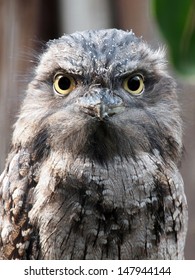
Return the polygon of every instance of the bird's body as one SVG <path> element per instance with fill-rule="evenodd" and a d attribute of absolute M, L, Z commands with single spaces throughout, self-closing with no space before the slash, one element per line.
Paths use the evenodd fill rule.
<path fill-rule="evenodd" d="M 182 147 L 182 126 L 174 81 L 166 72 L 163 55 L 158 51 L 153 51 L 141 40 L 135 37 L 133 33 L 114 30 L 88 31 L 66 35 L 55 41 L 50 42 L 46 51 L 42 56 L 35 72 L 35 77 L 29 85 L 13 135 L 12 148 L 8 157 L 5 169 L 0 178 L 0 229 L 1 233 L 0 250 L 0 258 L 5 259 L 183 259 L 187 222 L 187 206 L 183 188 L 183 182 L 177 166 L 181 159 Z"/>

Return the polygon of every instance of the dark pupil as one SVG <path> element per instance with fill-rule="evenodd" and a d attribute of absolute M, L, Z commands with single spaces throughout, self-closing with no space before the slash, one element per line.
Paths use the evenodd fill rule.
<path fill-rule="evenodd" d="M 128 88 L 133 91 L 135 91 L 139 89 L 140 85 L 140 78 L 137 76 L 134 77 L 129 79 L 128 84 Z"/>
<path fill-rule="evenodd" d="M 68 90 L 70 88 L 71 84 L 71 82 L 69 78 L 65 77 L 61 77 L 58 82 L 59 88 L 62 90 Z"/>

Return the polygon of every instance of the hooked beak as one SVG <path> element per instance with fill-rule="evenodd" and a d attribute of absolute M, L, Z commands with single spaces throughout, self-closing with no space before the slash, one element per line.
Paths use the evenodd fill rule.
<path fill-rule="evenodd" d="M 106 91 L 102 92 L 104 93 L 98 94 L 94 94 L 90 96 L 82 98 L 82 102 L 80 104 L 82 111 L 87 114 L 91 116 L 96 117 L 101 120 L 107 119 L 107 118 L 119 113 L 123 112 L 125 108 L 124 103 L 123 103 L 121 98 L 117 96 L 112 96 Z"/>
<path fill-rule="evenodd" d="M 101 103 L 93 105 L 91 105 L 87 107 L 84 107 L 82 108 L 88 110 L 85 112 L 92 116 L 96 116 L 101 120 L 112 116 L 123 111 L 124 111 L 124 106 L 119 106 L 121 105 L 115 106 L 109 106 L 101 102 Z"/>

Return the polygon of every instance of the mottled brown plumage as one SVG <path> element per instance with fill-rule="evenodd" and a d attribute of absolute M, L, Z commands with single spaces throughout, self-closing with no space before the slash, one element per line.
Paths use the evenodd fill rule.
<path fill-rule="evenodd" d="M 12 147 L 7 159 L 5 169 L 0 178 L 0 259 L 183 259 L 185 239 L 187 227 L 187 205 L 183 188 L 183 183 L 178 167 L 182 152 L 182 125 L 176 91 L 176 84 L 167 72 L 163 52 L 159 50 L 152 50 L 147 44 L 130 32 L 112 29 L 108 30 L 78 32 L 71 35 L 65 35 L 59 39 L 49 42 L 34 73 L 34 77 L 28 87 L 13 134 Z"/>

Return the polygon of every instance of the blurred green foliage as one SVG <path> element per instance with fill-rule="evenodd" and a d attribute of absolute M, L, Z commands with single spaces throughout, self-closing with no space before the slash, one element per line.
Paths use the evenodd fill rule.
<path fill-rule="evenodd" d="M 160 30 L 166 41 L 168 45 L 170 53 L 170 57 L 175 68 L 179 73 L 185 76 L 190 76 L 195 75 L 195 0 L 152 0 L 152 7 L 153 13 L 155 17 Z"/>

